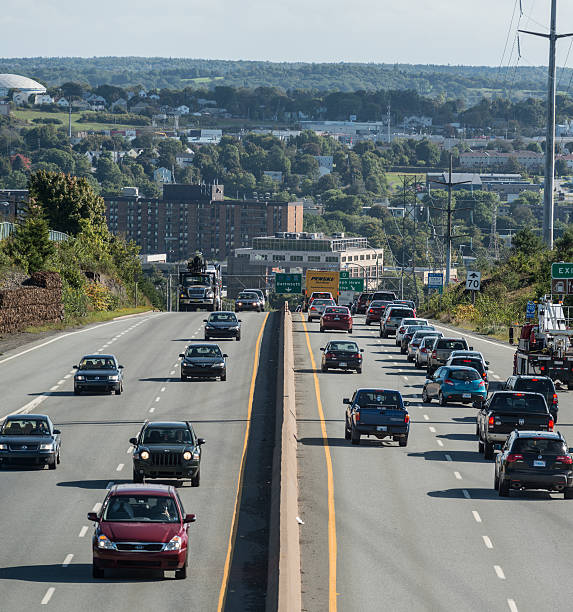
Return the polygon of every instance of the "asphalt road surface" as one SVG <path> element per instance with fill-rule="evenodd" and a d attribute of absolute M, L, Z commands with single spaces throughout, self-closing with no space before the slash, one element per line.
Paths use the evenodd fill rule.
<path fill-rule="evenodd" d="M 62 460 L 57 470 L 10 467 L 0 470 L 0 512 L 2 532 L 0 551 L 0 609 L 4 612 L 31 610 L 40 606 L 62 611 L 101 610 L 218 610 L 230 560 L 229 547 L 241 463 L 243 457 L 257 339 L 267 315 L 243 312 L 242 341 L 222 340 L 218 342 L 229 356 L 226 382 L 195 381 L 180 382 L 178 354 L 191 342 L 203 339 L 203 313 L 148 314 L 117 321 L 58 336 L 50 340 L 26 346 L 0 356 L 0 418 L 17 410 L 48 414 L 62 432 Z M 190 419 L 198 435 L 207 439 L 202 458 L 201 487 L 192 489 L 188 483 L 179 490 L 186 512 L 197 513 L 197 522 L 190 526 L 190 560 L 187 580 L 176 581 L 170 571 L 165 577 L 152 573 L 106 572 L 106 579 L 94 581 L 91 576 L 91 536 L 94 528 L 85 515 L 103 501 L 109 483 L 131 482 L 132 466 L 129 438 L 136 435 L 145 419 Z M 115 354 L 125 369 L 124 395 L 73 395 L 73 366 L 83 354 L 100 351 Z"/>
<path fill-rule="evenodd" d="M 299 465 L 303 598 L 304 611 L 337 610 L 509 610 L 513 611 L 570 610 L 573 591 L 569 565 L 573 540 L 573 502 L 563 500 L 563 495 L 540 492 L 512 492 L 509 498 L 501 499 L 493 488 L 494 463 L 479 456 L 475 434 L 475 409 L 470 405 L 455 404 L 444 407 L 421 403 L 421 390 L 426 375 L 401 356 L 393 338 L 379 339 L 377 326 L 365 326 L 363 317 L 356 317 L 353 337 L 339 332 L 319 333 L 318 323 L 302 323 L 303 314 L 293 314 L 299 451 Z M 344 440 L 344 397 L 350 397 L 356 388 L 369 386 L 399 389 L 408 402 L 412 421 L 408 446 L 400 449 L 396 443 L 363 437 L 360 447 Z M 320 372 L 320 349 L 330 338 L 354 338 L 365 351 L 363 373 Z M 490 365 L 490 381 L 501 381 L 512 373 L 513 348 L 466 333 L 470 345 L 483 352 Z M 559 391 L 560 416 L 557 427 L 573 447 L 573 392 Z"/>

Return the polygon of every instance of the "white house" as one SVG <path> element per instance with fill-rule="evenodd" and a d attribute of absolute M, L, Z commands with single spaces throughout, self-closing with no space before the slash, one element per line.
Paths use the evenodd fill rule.
<path fill-rule="evenodd" d="M 194 157 L 194 152 L 188 153 L 183 153 L 176 155 L 175 159 L 178 166 L 182 168 L 188 167 L 192 165 Z"/>
<path fill-rule="evenodd" d="M 29 98 L 32 94 L 29 92 L 21 91 L 23 92 L 15 92 L 12 97 L 13 104 L 20 105 L 28 103 L 29 99 Z"/>
<path fill-rule="evenodd" d="M 57 105 L 62 108 L 67 108 L 71 105 L 70 104 L 66 98 L 62 97 L 57 101 Z"/>
<path fill-rule="evenodd" d="M 154 181 L 162 183 L 172 183 L 172 172 L 168 169 L 164 167 L 161 167 L 156 169 L 153 173 Z"/>
<path fill-rule="evenodd" d="M 176 110 L 182 115 L 189 114 L 190 110 L 188 106 L 184 105 L 181 105 L 176 108 Z"/>
<path fill-rule="evenodd" d="M 53 97 L 47 94 L 36 94 L 34 100 L 34 104 L 37 105 L 45 105 L 54 104 L 54 101 L 55 102 Z"/>
<path fill-rule="evenodd" d="M 141 98 L 147 98 L 147 91 L 145 89 L 141 89 L 138 93 L 138 96 Z"/>

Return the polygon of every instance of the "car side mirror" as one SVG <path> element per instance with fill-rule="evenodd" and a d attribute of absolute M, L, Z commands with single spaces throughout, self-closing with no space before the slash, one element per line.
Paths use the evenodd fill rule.
<path fill-rule="evenodd" d="M 349 398 L 344 398 L 343 400 L 343 404 L 349 405 L 351 402 Z"/>
<path fill-rule="evenodd" d="M 360 352 L 363 353 L 364 351 L 364 349 L 360 349 Z"/>
<path fill-rule="evenodd" d="M 240 319 L 238 319 L 238 322 L 240 323 L 243 321 Z"/>
<path fill-rule="evenodd" d="M 203 319 L 203 322 L 208 322 L 207 319 Z"/>
<path fill-rule="evenodd" d="M 78 365 L 73 365 L 73 369 L 78 369 Z"/>
<path fill-rule="evenodd" d="M 469 348 L 470 351 L 473 351 L 474 349 L 473 345 L 472 347 L 471 345 Z"/>
<path fill-rule="evenodd" d="M 130 444 L 135 445 L 133 446 L 137 446 L 137 438 L 133 437 L 129 439 Z"/>
<path fill-rule="evenodd" d="M 179 357 L 184 358 L 185 356 L 185 354 L 179 354 Z"/>
<path fill-rule="evenodd" d="M 89 512 L 87 515 L 88 520 L 96 522 L 99 522 L 100 519 L 98 517 L 96 512 Z"/>
<path fill-rule="evenodd" d="M 223 354 L 223 358 L 228 358 L 228 355 L 227 354 Z"/>
<path fill-rule="evenodd" d="M 194 514 L 186 514 L 184 518 L 184 523 L 191 523 L 196 521 L 196 515 Z"/>
<path fill-rule="evenodd" d="M 320 351 L 325 351 L 325 347 L 320 347 Z"/>
<path fill-rule="evenodd" d="M 57 429 L 54 429 L 53 432 L 54 435 L 58 435 L 61 434 L 61 431 Z"/>
<path fill-rule="evenodd" d="M 118 365 L 118 369 L 122 369 L 125 367 L 122 365 Z"/>
<path fill-rule="evenodd" d="M 198 445 L 202 445 L 206 443 L 206 440 L 203 438 L 198 438 L 197 441 Z"/>
<path fill-rule="evenodd" d="M 488 361 L 485 362 L 487 366 L 488 365 L 491 363 Z"/>

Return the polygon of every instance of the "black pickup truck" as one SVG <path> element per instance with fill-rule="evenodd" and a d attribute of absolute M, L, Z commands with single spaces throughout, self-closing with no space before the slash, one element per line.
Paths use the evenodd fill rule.
<path fill-rule="evenodd" d="M 350 440 L 356 445 L 360 444 L 361 435 L 373 436 L 379 439 L 390 437 L 402 447 L 407 446 L 410 423 L 410 418 L 400 393 L 394 390 L 368 388 L 355 390 L 352 399 L 344 398 L 343 403 L 347 405 L 345 420 L 345 439 Z"/>
<path fill-rule="evenodd" d="M 491 395 L 477 414 L 477 422 L 476 433 L 478 437 L 478 446 L 479 452 L 484 454 L 484 459 L 494 459 L 494 444 L 504 444 L 513 430 L 543 431 L 553 431 L 554 421 L 549 411 L 544 397 L 540 393 L 524 392 L 498 391 Z"/>

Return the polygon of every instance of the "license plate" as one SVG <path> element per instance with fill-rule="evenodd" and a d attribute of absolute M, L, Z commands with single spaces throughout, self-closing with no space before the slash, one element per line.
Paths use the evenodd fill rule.
<path fill-rule="evenodd" d="M 465 399 L 471 399 L 471 393 L 464 393 L 462 397 Z"/>
<path fill-rule="evenodd" d="M 534 460 L 533 463 L 534 467 L 545 467 L 547 462 L 539 460 Z"/>
<path fill-rule="evenodd" d="M 387 431 L 387 426 L 377 426 L 377 431 Z"/>
<path fill-rule="evenodd" d="M 338 320 L 336 321 L 340 320 L 340 317 L 336 316 L 335 315 L 334 320 Z"/>
<path fill-rule="evenodd" d="M 342 367 L 347 367 L 347 362 L 340 362 L 339 366 L 340 365 Z"/>

